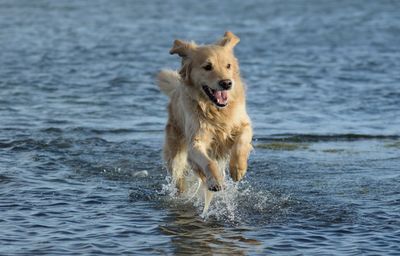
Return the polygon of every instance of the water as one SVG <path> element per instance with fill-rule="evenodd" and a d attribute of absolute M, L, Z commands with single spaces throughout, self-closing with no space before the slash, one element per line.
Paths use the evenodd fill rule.
<path fill-rule="evenodd" d="M 217 4 L 211 1 L 21 1 L 2 0 L 0 6 L 0 255 L 75 254 L 109 255 L 133 254 L 144 255 L 196 253 L 200 255 L 303 255 L 398 255 L 400 250 L 400 72 L 400 1 L 233 1 Z M 248 85 L 248 111 L 253 121 L 255 150 L 251 155 L 248 174 L 243 182 L 229 185 L 226 192 L 218 194 L 205 219 L 201 219 L 202 201 L 196 198 L 190 201 L 171 196 L 161 157 L 167 98 L 158 91 L 154 83 L 155 72 L 164 67 L 178 68 L 179 59 L 167 53 L 175 37 L 212 43 L 229 28 L 242 38 L 235 52 L 240 61 L 243 76 Z"/>

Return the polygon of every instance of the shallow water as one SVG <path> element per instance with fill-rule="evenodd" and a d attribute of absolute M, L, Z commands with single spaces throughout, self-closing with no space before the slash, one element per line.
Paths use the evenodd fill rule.
<path fill-rule="evenodd" d="M 144 254 L 255 255 L 397 255 L 400 250 L 400 74 L 400 1 L 233 1 L 217 5 L 210 1 L 192 2 L 178 1 L 11 1 L 0 1 L 0 235 L 0 255 L 58 254 L 63 255 L 89 254 L 98 255 Z M 229 185 L 226 191 L 217 195 L 205 219 L 201 218 L 202 200 L 172 197 L 161 158 L 161 151 L 167 100 L 154 85 L 155 72 L 164 67 L 178 68 L 179 60 L 169 55 L 168 51 L 175 37 L 211 43 L 228 28 L 242 37 L 236 51 L 248 89 L 248 111 L 253 121 L 255 150 L 251 155 L 248 174 L 243 182 Z"/>

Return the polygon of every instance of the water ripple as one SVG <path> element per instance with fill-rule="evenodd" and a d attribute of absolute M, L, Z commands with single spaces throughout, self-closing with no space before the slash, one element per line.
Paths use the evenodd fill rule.
<path fill-rule="evenodd" d="M 0 2 L 1 49 L 0 68 L 0 233 L 1 255 L 74 255 L 78 254 L 109 255 L 135 254 L 150 255 L 194 254 L 199 255 L 397 255 L 400 250 L 399 196 L 400 191 L 399 78 L 399 1 L 313 1 L 232 1 L 228 3 L 171 1 L 120 1 L 116 2 L 4 0 Z M 155 72 L 164 67 L 179 68 L 179 60 L 167 53 L 174 39 L 178 38 L 207 43 L 212 42 L 228 28 L 241 36 L 241 42 L 235 49 L 247 87 L 247 106 L 254 125 L 254 146 L 245 180 L 237 185 L 228 180 L 228 189 L 216 195 L 206 219 L 199 216 L 203 204 L 201 193 L 190 202 L 173 194 L 161 156 L 167 99 L 154 85 Z"/>

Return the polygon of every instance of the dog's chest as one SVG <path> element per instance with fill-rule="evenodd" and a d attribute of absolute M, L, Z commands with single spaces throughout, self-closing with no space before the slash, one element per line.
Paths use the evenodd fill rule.
<path fill-rule="evenodd" d="M 230 151 L 235 141 L 237 134 L 237 129 L 233 128 L 223 127 L 213 127 L 212 132 L 211 130 L 212 141 L 210 145 L 209 151 L 208 154 L 214 158 L 219 159 L 225 158 L 230 155 Z"/>
<path fill-rule="evenodd" d="M 236 119 L 237 115 L 236 116 L 237 108 L 232 107 L 222 111 L 212 108 L 203 108 L 199 107 L 197 116 L 201 117 L 199 121 L 201 133 L 208 135 L 211 142 L 208 147 L 207 151 L 209 156 L 215 159 L 226 159 L 230 154 L 231 149 L 233 145 L 240 130 L 240 122 Z"/>

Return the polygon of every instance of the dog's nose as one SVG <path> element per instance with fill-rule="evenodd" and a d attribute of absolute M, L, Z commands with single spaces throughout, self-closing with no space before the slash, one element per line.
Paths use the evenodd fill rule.
<path fill-rule="evenodd" d="M 219 84 L 223 89 L 227 90 L 231 88 L 232 86 L 232 81 L 229 79 L 223 79 L 225 80 L 221 80 L 220 79 Z"/>

